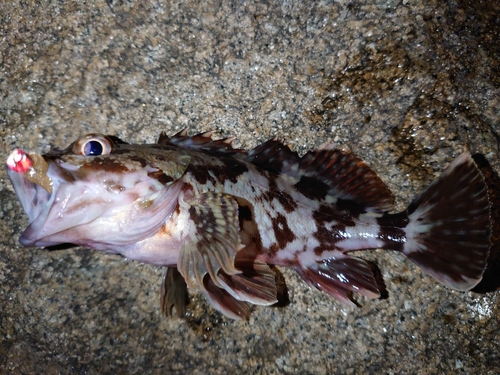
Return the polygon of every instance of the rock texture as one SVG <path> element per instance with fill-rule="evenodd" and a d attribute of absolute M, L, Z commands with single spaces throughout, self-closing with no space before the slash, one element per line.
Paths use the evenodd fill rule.
<path fill-rule="evenodd" d="M 162 130 L 172 133 L 187 127 L 192 133 L 216 128 L 218 136 L 238 136 L 237 146 L 248 148 L 277 135 L 301 153 L 327 141 L 351 149 L 370 164 L 395 193 L 400 210 L 457 155 L 465 149 L 483 154 L 495 171 L 499 171 L 500 78 L 499 1 L 335 1 L 230 2 L 92 0 L 84 2 L 70 0 L 3 2 L 2 3 L 0 14 L 0 155 L 4 160 L 15 146 L 43 153 L 53 145 L 65 146 L 84 133 L 96 131 L 115 135 L 132 142 L 152 142 Z M 0 175 L 0 373 L 11 374 L 150 374 L 372 374 L 500 374 L 499 299 L 498 293 L 458 293 L 439 286 L 400 255 L 376 250 L 361 255 L 379 264 L 390 298 L 376 301 L 361 300 L 362 308 L 347 309 L 320 292 L 311 290 L 291 270 L 284 270 L 291 303 L 283 308 L 256 308 L 249 322 L 233 322 L 213 311 L 199 294 L 193 292 L 187 320 L 162 318 L 159 309 L 160 269 L 81 248 L 55 251 L 22 248 L 16 239 L 27 223 L 3 169 Z"/>

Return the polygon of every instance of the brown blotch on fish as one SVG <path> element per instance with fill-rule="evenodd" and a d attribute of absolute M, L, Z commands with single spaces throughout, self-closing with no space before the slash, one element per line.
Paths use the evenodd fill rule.
<path fill-rule="evenodd" d="M 263 192 L 262 199 L 272 203 L 275 198 L 281 204 L 286 212 L 287 213 L 293 212 L 298 206 L 292 197 L 286 192 L 279 189 L 276 183 L 274 176 L 270 176 L 268 180 L 269 188 L 268 186 L 268 191 Z"/>
<path fill-rule="evenodd" d="M 387 243 L 387 246 L 394 250 L 403 251 L 404 247 L 404 243 L 407 241 L 406 234 L 404 228 L 408 225 L 409 221 L 408 215 L 404 212 L 397 214 L 387 215 L 377 218 L 377 222 L 380 227 L 379 238 L 383 241 Z"/>
<path fill-rule="evenodd" d="M 286 213 L 290 213 L 297 209 L 298 205 L 297 204 L 289 194 L 285 192 L 277 192 L 276 196 L 278 200 L 282 205 L 286 212 Z"/>
<path fill-rule="evenodd" d="M 235 159 L 221 158 L 221 164 L 213 164 L 210 166 L 194 163 L 187 170 L 191 173 L 199 184 L 204 185 L 209 181 L 213 184 L 222 183 L 222 184 L 227 180 L 233 183 L 237 183 L 240 176 L 244 173 L 248 171 L 248 167 L 242 162 Z"/>
<path fill-rule="evenodd" d="M 257 223 L 256 223 L 254 214 L 249 202 L 240 198 L 238 201 L 238 217 L 240 232 L 240 241 L 244 246 L 244 250 L 238 252 L 237 256 L 242 256 L 246 258 L 251 258 L 262 249 L 262 242 Z M 248 254 L 252 254 L 249 257 Z"/>
<path fill-rule="evenodd" d="M 193 165 L 188 168 L 188 172 L 192 174 L 196 181 L 198 183 L 202 185 L 206 185 L 209 180 L 212 184 L 216 184 L 218 181 L 215 177 L 210 174 L 206 167 L 207 166 L 199 165 Z"/>
<path fill-rule="evenodd" d="M 329 192 L 329 186 L 323 182 L 318 180 L 314 177 L 302 176 L 299 182 L 294 185 L 297 190 L 302 194 L 308 198 L 314 200 L 324 200 Z"/>
<path fill-rule="evenodd" d="M 278 246 L 282 249 L 286 247 L 286 245 L 296 239 L 296 237 L 289 227 L 287 219 L 281 214 L 278 214 L 277 217 L 272 219 L 272 224 L 274 232 L 277 242 Z"/>
<path fill-rule="evenodd" d="M 336 206 L 330 205 L 320 205 L 318 209 L 313 211 L 312 217 L 319 226 L 323 225 L 326 223 L 330 223 L 334 221 L 340 221 L 344 227 L 353 227 L 357 225 L 353 217 L 347 212 L 339 212 L 336 208 Z"/>
<path fill-rule="evenodd" d="M 216 175 L 219 181 L 223 181 L 228 180 L 233 183 L 237 183 L 239 178 L 243 173 L 248 172 L 248 167 L 244 163 L 237 160 L 233 160 L 224 158 L 224 166 L 218 166 L 213 169 L 214 174 Z"/>
<path fill-rule="evenodd" d="M 294 164 L 299 162 L 300 158 L 296 152 L 290 150 L 290 148 L 276 139 L 272 139 L 262 144 L 251 150 L 247 151 L 245 160 L 276 174 L 280 174 L 285 170 L 285 166 Z"/>
<path fill-rule="evenodd" d="M 323 223 L 322 225 L 318 225 L 317 231 L 312 235 L 317 239 L 321 246 L 314 248 L 314 252 L 319 256 L 325 251 L 333 250 L 337 249 L 335 245 L 338 241 L 342 241 L 348 239 L 348 236 L 346 232 L 346 226 L 340 224 L 331 226 L 331 228 L 327 228 Z"/>
<path fill-rule="evenodd" d="M 346 199 L 338 198 L 336 204 L 336 208 L 340 211 L 344 213 L 349 215 L 354 218 L 358 218 L 360 214 L 366 213 L 366 207 L 363 205 L 358 204 L 356 201 L 350 199 Z"/>
<path fill-rule="evenodd" d="M 382 241 L 384 241 L 391 250 L 403 251 L 404 247 L 404 243 L 406 242 L 406 234 L 404 230 L 399 228 L 381 227 L 378 236 Z"/>
<path fill-rule="evenodd" d="M 148 176 L 155 179 L 159 182 L 164 185 L 166 185 L 173 182 L 175 179 L 171 176 L 168 175 L 161 171 L 155 171 L 157 172 L 152 172 L 148 173 Z"/>

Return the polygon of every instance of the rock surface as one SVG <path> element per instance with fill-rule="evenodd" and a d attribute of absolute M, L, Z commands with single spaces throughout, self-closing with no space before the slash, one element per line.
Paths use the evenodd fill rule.
<path fill-rule="evenodd" d="M 466 149 L 483 154 L 494 170 L 499 171 L 500 78 L 499 1 L 381 1 L 333 1 L 227 2 L 94 0 L 83 2 L 58 0 L 43 2 L 3 2 L 0 14 L 0 155 L 4 160 L 14 147 L 45 153 L 52 145 L 65 146 L 87 131 L 114 134 L 130 142 L 153 142 L 161 130 L 171 134 L 186 127 L 193 133 L 216 128 L 218 136 L 238 136 L 237 147 L 249 148 L 276 135 L 301 153 L 327 141 L 350 149 L 368 162 L 394 192 L 400 210 L 458 154 Z M 55 251 L 22 248 L 17 239 L 27 222 L 3 169 L 0 174 L 0 374 L 114 374 L 118 373 L 207 374 L 496 374 L 500 373 L 499 293 L 459 293 L 441 287 L 398 254 L 380 251 L 364 252 L 362 256 L 379 264 L 390 298 L 376 301 L 361 300 L 362 308 L 349 309 L 305 285 L 291 270 L 284 270 L 291 302 L 286 308 L 256 308 L 248 322 L 233 322 L 213 311 L 200 295 L 193 292 L 187 320 L 163 318 L 160 313 L 158 295 L 162 269 L 79 248 Z"/>

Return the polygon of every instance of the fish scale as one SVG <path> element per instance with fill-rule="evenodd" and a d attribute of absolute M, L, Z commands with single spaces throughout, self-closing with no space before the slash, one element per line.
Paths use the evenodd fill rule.
<path fill-rule="evenodd" d="M 360 159 L 348 152 L 325 149 L 310 151 L 301 157 L 275 138 L 248 151 L 231 148 L 232 139 L 212 140 L 213 131 L 190 136 L 184 131 L 170 137 L 162 132 L 157 144 L 143 145 L 129 144 L 113 136 L 90 134 L 79 139 L 65 149 L 55 149 L 44 155 L 31 154 L 16 149 L 7 160 L 7 172 L 20 201 L 29 218 L 29 224 L 19 240 L 25 246 L 48 246 L 70 243 L 122 255 L 134 260 L 166 267 L 161 299 L 162 310 L 169 316 L 175 306 L 178 316 L 186 312 L 187 287 L 201 290 L 215 309 L 234 319 L 248 318 L 252 305 L 268 306 L 277 303 L 280 279 L 274 266 L 292 267 L 310 285 L 347 304 L 354 305 L 353 291 L 373 299 L 381 296 L 380 287 L 369 264 L 360 258 L 349 255 L 351 251 L 381 248 L 401 252 L 428 274 L 447 286 L 462 291 L 469 290 L 481 281 L 489 252 L 491 231 L 490 204 L 484 179 L 468 152 L 458 156 L 428 188 L 413 200 L 404 212 L 390 213 L 395 198 L 379 177 Z"/>

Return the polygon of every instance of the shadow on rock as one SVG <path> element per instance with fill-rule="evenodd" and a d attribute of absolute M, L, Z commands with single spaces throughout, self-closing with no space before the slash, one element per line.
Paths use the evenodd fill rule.
<path fill-rule="evenodd" d="M 482 281 L 471 291 L 479 293 L 485 293 L 494 291 L 500 289 L 500 203 L 500 178 L 496 172 L 491 167 L 489 163 L 483 155 L 476 154 L 472 157 L 480 169 L 484 177 L 488 187 L 489 198 L 491 205 L 491 218 L 492 224 L 491 247 L 486 270 L 485 270 Z"/>

